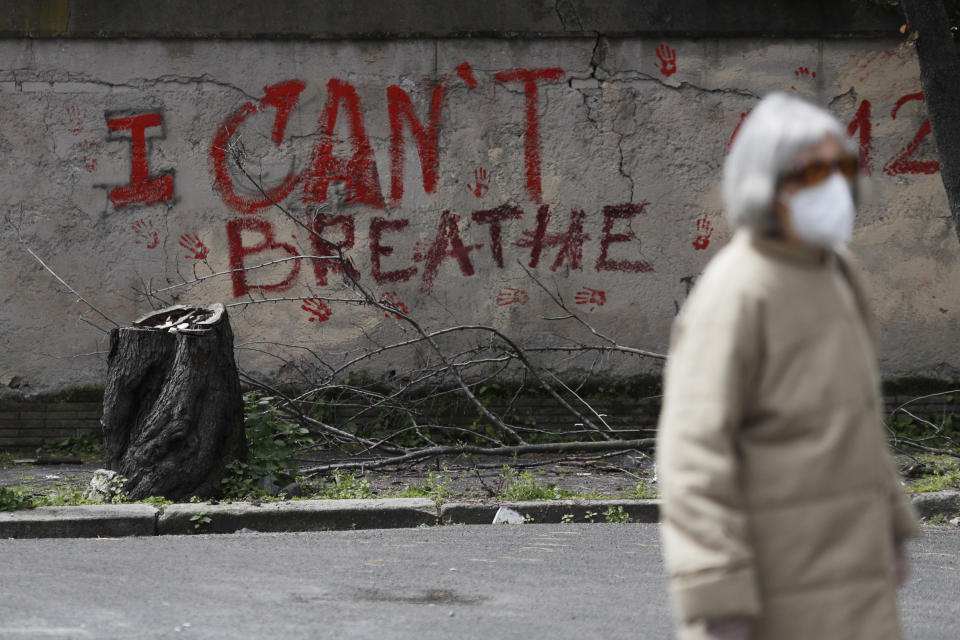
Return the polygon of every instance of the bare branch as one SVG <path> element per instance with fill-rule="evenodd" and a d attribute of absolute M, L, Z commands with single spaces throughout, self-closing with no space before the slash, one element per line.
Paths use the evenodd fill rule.
<path fill-rule="evenodd" d="M 662 360 L 667 359 L 666 355 L 654 352 L 621 345 L 611 338 L 601 333 L 566 306 L 566 304 L 559 295 L 552 292 L 524 265 L 518 261 L 520 266 L 534 282 L 538 286 L 547 294 L 554 303 L 562 309 L 567 312 L 566 316 L 547 319 L 554 320 L 559 320 L 574 319 L 596 337 L 606 342 L 610 345 L 611 349 Z"/>
<path fill-rule="evenodd" d="M 78 301 L 84 304 L 102 318 L 114 325 L 118 329 L 120 325 L 101 311 L 87 300 L 65 281 L 34 252 L 26 243 L 21 236 L 18 235 L 18 239 L 22 247 L 47 271 L 61 284 L 77 297 Z"/>
<path fill-rule="evenodd" d="M 655 438 L 648 439 L 587 442 L 572 442 L 516 445 L 491 448 L 468 445 L 439 446 L 421 449 L 399 456 L 379 460 L 359 462 L 350 462 L 322 465 L 302 470 L 305 475 L 311 477 L 337 469 L 364 468 L 376 468 L 441 456 L 471 454 L 498 456 L 508 456 L 541 453 L 586 452 L 637 449 L 651 449 L 655 444 Z"/>

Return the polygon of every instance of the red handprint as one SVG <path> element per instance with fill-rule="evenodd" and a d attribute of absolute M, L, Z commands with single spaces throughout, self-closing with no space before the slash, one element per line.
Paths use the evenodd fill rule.
<path fill-rule="evenodd" d="M 66 106 L 67 122 L 61 121 L 62 124 L 66 124 L 69 132 L 74 135 L 78 135 L 83 128 L 84 124 L 84 120 L 87 115 L 86 110 L 74 105 Z"/>
<path fill-rule="evenodd" d="M 87 140 L 83 140 L 81 143 L 81 149 L 83 154 L 81 159 L 84 165 L 84 169 L 89 173 L 93 173 L 96 169 L 99 159 L 92 154 L 102 152 L 102 145 L 98 142 Z"/>
<path fill-rule="evenodd" d="M 309 321 L 322 323 L 328 320 L 333 315 L 333 311 L 322 300 L 316 299 L 306 299 L 302 305 L 301 308 L 311 314 Z"/>
<path fill-rule="evenodd" d="M 672 49 L 666 44 L 661 44 L 656 50 L 656 54 L 659 60 L 655 65 L 659 68 L 662 75 L 668 77 L 677 71 L 676 62 L 676 51 Z"/>
<path fill-rule="evenodd" d="M 692 244 L 695 250 L 704 250 L 709 246 L 709 242 L 713 229 L 712 225 L 706 217 L 703 217 L 698 219 L 696 224 L 698 235 Z"/>
<path fill-rule="evenodd" d="M 812 78 L 816 79 L 816 73 L 814 70 L 812 73 L 808 67 L 799 67 L 794 71 L 796 78 L 804 78 L 808 79 Z M 792 85 L 790 89 L 796 90 L 796 87 Z"/>
<path fill-rule="evenodd" d="M 525 305 L 529 300 L 529 294 L 524 290 L 511 287 L 506 287 L 498 294 L 497 301 L 498 306 L 521 305 Z"/>
<path fill-rule="evenodd" d="M 137 244 L 145 244 L 146 248 L 151 249 L 155 248 L 159 242 L 159 236 L 157 231 L 153 229 L 152 219 L 145 220 L 141 219 L 135 222 L 131 227 L 138 237 L 135 242 Z"/>
<path fill-rule="evenodd" d="M 199 238 L 196 234 L 185 234 L 180 236 L 179 245 L 191 252 L 184 257 L 198 260 L 205 260 L 209 254 L 209 250 Z"/>
<path fill-rule="evenodd" d="M 591 305 L 588 311 L 593 312 L 596 307 L 603 306 L 606 301 L 605 291 L 593 289 L 588 287 L 585 287 L 575 294 L 575 303 L 579 305 Z"/>
<path fill-rule="evenodd" d="M 467 187 L 477 198 L 483 198 L 486 193 L 489 189 L 489 178 L 487 173 L 484 168 L 481 167 L 474 170 L 476 184 L 472 185 L 468 184 Z"/>
<path fill-rule="evenodd" d="M 400 300 L 396 291 L 388 292 L 381 295 L 380 303 L 395 307 L 405 315 L 409 313 L 409 310 L 406 304 Z M 397 319 L 402 319 L 400 315 L 394 314 L 392 315 Z M 391 314 L 389 313 L 384 313 L 384 317 L 389 318 Z"/>

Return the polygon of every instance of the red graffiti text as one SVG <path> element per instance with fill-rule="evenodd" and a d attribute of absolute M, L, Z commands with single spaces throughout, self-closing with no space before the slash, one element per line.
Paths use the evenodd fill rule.
<path fill-rule="evenodd" d="M 148 205 L 161 202 L 168 202 L 173 199 L 174 183 L 172 173 L 164 173 L 151 177 L 149 169 L 145 129 L 162 126 L 162 115 L 158 113 L 148 113 L 134 116 L 107 118 L 106 122 L 110 132 L 129 131 L 132 151 L 130 182 L 126 185 L 109 190 L 109 198 L 114 207 L 121 208 L 133 205 Z"/>

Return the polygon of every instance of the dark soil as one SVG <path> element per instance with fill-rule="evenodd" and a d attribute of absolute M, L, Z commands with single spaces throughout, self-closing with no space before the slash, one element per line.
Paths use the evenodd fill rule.
<path fill-rule="evenodd" d="M 442 484 L 446 500 L 491 500 L 511 485 L 546 489 L 550 486 L 571 494 L 611 498 L 634 492 L 640 482 L 648 484 L 653 480 L 653 461 L 635 452 L 597 460 L 586 458 L 559 460 L 555 458 L 528 456 L 517 458 L 474 458 L 470 460 L 455 458 L 353 473 L 367 479 L 375 493 L 385 497 L 399 493 L 409 486 L 420 486 L 432 482 Z M 35 491 L 51 490 L 68 484 L 86 489 L 96 469 L 104 467 L 102 463 L 94 462 L 62 465 L 15 463 L 8 457 L 0 458 L 0 487 L 26 486 Z M 303 463 L 305 468 L 316 465 L 316 460 Z M 317 481 L 329 479 L 317 476 Z"/>

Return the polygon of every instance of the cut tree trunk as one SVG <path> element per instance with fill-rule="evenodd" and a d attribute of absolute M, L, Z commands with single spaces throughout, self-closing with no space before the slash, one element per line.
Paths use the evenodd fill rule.
<path fill-rule="evenodd" d="M 102 423 L 107 466 L 127 479 L 125 489 L 134 500 L 156 495 L 177 501 L 194 496 L 205 498 L 220 496 L 228 465 L 234 460 L 246 458 L 243 409 L 238 373 L 233 353 L 233 336 L 226 311 L 221 304 L 207 306 L 175 306 L 150 313 L 134 322 L 133 326 L 112 330 Z"/>

